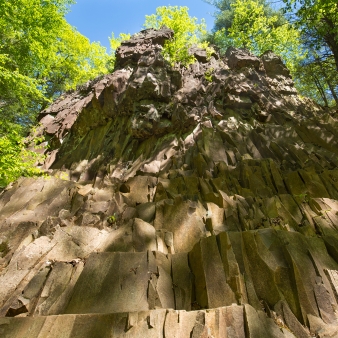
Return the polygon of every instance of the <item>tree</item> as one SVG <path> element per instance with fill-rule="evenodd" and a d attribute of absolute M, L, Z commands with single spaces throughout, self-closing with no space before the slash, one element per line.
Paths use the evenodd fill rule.
<path fill-rule="evenodd" d="M 326 0 L 283 0 L 286 6 L 284 10 L 288 18 L 301 33 L 301 39 L 303 47 L 307 51 L 307 56 L 299 66 L 295 74 L 298 90 L 303 94 L 309 96 L 325 106 L 338 105 L 338 5 L 336 1 Z"/>
<path fill-rule="evenodd" d="M 315 50 L 323 58 L 333 58 L 336 65 L 336 69 L 338 72 L 338 4 L 336 0 L 283 0 L 286 5 L 285 12 L 289 14 L 289 19 L 294 22 L 297 27 L 301 30 L 304 40 L 304 44 L 310 48 Z"/>
<path fill-rule="evenodd" d="M 51 51 L 49 60 L 47 64 L 43 65 L 39 78 L 42 78 L 45 85 L 44 90 L 45 97 L 52 100 L 62 92 L 67 90 L 74 89 L 77 85 L 85 82 L 98 76 L 109 72 L 110 68 L 108 65 L 110 58 L 106 51 L 106 48 L 96 42 L 90 43 L 89 39 L 82 35 L 73 27 L 64 20 L 62 31 L 59 32 L 58 38 Z"/>
<path fill-rule="evenodd" d="M 226 32 L 232 25 L 234 18 L 234 9 L 232 5 L 237 1 L 235 0 L 203 0 L 210 4 L 216 6 L 217 10 L 215 14 L 215 22 L 213 30 L 215 32 L 220 30 L 225 29 Z M 281 10 L 275 10 L 268 4 L 266 0 L 259 0 L 258 3 L 263 6 L 264 14 L 268 19 L 273 16 L 278 18 L 274 23 L 275 28 L 276 27 L 280 26 L 286 22 L 286 20 Z"/>
<path fill-rule="evenodd" d="M 264 4 L 258 0 L 243 0 L 245 1 L 236 0 L 229 5 L 233 14 L 231 25 L 228 23 L 227 28 L 224 27 L 214 33 L 214 41 L 224 52 L 228 46 L 232 46 L 249 49 L 254 54 L 259 55 L 268 50 L 272 50 L 282 58 L 292 72 L 304 56 L 300 47 L 300 33 L 287 22 L 279 24 L 282 21 L 279 15 L 273 15 L 272 11 L 265 9 Z M 268 16 L 266 13 L 270 13 Z"/>
<path fill-rule="evenodd" d="M 264 0 L 245 1 L 231 0 L 214 0 L 210 3 L 214 4 L 218 10 L 212 35 L 207 39 L 220 47 L 223 52 L 231 45 L 247 48 L 257 56 L 266 50 L 271 49 L 282 57 L 290 70 L 297 88 L 301 95 L 307 96 L 326 106 L 337 104 L 337 74 L 334 70 L 333 59 L 325 58 L 325 62 L 320 61 L 328 48 L 324 44 L 318 44 L 318 37 L 307 30 L 299 24 L 293 24 L 289 14 L 289 20 L 283 15 L 282 10 L 275 10 Z M 315 45 L 320 45 L 316 51 Z M 313 35 L 310 39 L 309 33 Z"/>
<path fill-rule="evenodd" d="M 163 54 L 166 59 L 172 64 L 179 62 L 184 65 L 187 65 L 195 62 L 195 57 L 189 54 L 189 48 L 195 45 L 197 45 L 202 48 L 206 48 L 208 53 L 211 53 L 211 48 L 208 49 L 208 42 L 200 43 L 202 36 L 206 34 L 206 25 L 203 19 L 198 25 L 197 18 L 188 16 L 188 7 L 166 6 L 156 8 L 156 13 L 151 15 L 146 15 L 146 20 L 144 26 L 146 28 L 153 28 L 158 29 L 163 26 L 166 26 L 174 31 L 174 38 L 171 40 L 166 42 L 164 47 Z"/>
<path fill-rule="evenodd" d="M 65 21 L 64 16 L 74 0 L 0 0 L 0 111 L 2 119 L 25 126 L 33 124 L 37 112 L 62 91 L 76 87 L 80 82 L 84 82 L 100 74 L 107 72 L 105 64 L 108 58 L 103 47 L 96 43 L 92 44 Z"/>
<path fill-rule="evenodd" d="M 11 181 L 22 175 L 29 176 L 36 174 L 40 171 L 34 167 L 37 157 L 35 153 L 25 149 L 25 141 L 22 136 L 35 121 L 37 113 L 53 99 L 66 90 L 74 88 L 78 85 L 108 71 L 107 64 L 109 57 L 104 48 L 98 43 L 92 43 L 67 23 L 64 17 L 74 0 L 0 0 L 0 132 L 0 186 L 2 187 Z"/>
<path fill-rule="evenodd" d="M 306 58 L 297 65 L 293 72 L 296 86 L 300 94 L 312 98 L 317 102 L 327 107 L 336 105 L 338 107 L 338 74 L 335 70 L 335 64 L 333 59 L 322 60 L 314 50 L 307 50 Z"/>
<path fill-rule="evenodd" d="M 42 156 L 35 152 L 27 149 L 24 140 L 21 135 L 21 131 L 19 126 L 0 121 L 0 129 L 9 129 L 11 130 L 4 135 L 0 135 L 0 189 L 6 187 L 11 182 L 22 176 L 30 176 L 41 175 L 42 173 L 35 165 L 38 160 L 42 159 Z"/>

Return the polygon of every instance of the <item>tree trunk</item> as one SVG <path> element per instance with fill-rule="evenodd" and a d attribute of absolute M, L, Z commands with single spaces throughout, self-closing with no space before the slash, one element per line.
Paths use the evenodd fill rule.
<path fill-rule="evenodd" d="M 336 93 L 334 88 L 329 80 L 327 80 L 327 85 L 328 83 L 329 88 L 334 99 L 337 106 L 338 106 L 338 97 Z"/>
<path fill-rule="evenodd" d="M 338 39 L 336 35 L 335 33 L 334 35 L 334 30 L 336 29 L 336 25 L 330 18 L 326 17 L 324 17 L 324 19 L 326 23 L 329 28 L 328 33 L 324 35 L 324 39 L 327 44 L 332 52 L 335 61 L 336 67 L 337 72 L 338 70 Z"/>
<path fill-rule="evenodd" d="M 324 102 L 326 107 L 328 107 L 328 102 L 326 97 L 325 92 L 321 84 L 319 79 L 313 74 L 312 76 L 314 80 L 316 86 Z"/>

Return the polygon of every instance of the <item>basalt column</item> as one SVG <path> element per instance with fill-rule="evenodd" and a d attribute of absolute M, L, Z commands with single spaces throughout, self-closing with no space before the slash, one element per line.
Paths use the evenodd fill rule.
<path fill-rule="evenodd" d="M 0 336 L 10 338 L 63 337 L 76 338 L 135 337 L 174 338 L 231 337 L 235 338 L 288 337 L 338 337 L 338 126 L 337 113 L 298 95 L 289 72 L 278 56 L 269 50 L 259 58 L 242 49 L 229 48 L 223 57 L 215 53 L 209 58 L 204 50 L 195 47 L 190 50 L 197 61 L 188 67 L 170 65 L 161 54 L 165 41 L 174 37 L 171 30 L 164 28 L 160 30 L 147 29 L 135 35 L 117 50 L 115 71 L 62 96 L 41 114 L 37 133 L 45 139 L 38 151 L 44 151 L 46 158 L 40 165 L 49 173 L 47 177 L 19 179 L 0 193 Z"/>

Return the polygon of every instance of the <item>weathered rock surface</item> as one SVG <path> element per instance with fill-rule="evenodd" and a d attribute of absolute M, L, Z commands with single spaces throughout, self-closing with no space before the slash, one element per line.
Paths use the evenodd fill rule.
<path fill-rule="evenodd" d="M 306 98 L 299 97 L 288 71 L 279 58 L 269 50 L 258 58 L 243 50 L 229 49 L 225 57 L 212 56 L 208 61 L 205 53 L 196 47 L 190 51 L 200 60 L 188 68 L 170 67 L 161 55 L 162 46 L 173 34 L 169 29 L 142 31 L 120 47 L 117 54 L 116 71 L 63 96 L 41 114 L 40 134 L 45 135 L 46 155 L 45 167 L 52 177 L 35 179 L 20 179 L 0 195 L 0 337 L 7 337 L 222 337 L 338 337 L 338 174 L 337 117 Z"/>

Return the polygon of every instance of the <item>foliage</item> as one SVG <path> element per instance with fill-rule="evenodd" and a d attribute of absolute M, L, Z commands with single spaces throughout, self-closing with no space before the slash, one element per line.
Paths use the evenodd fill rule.
<path fill-rule="evenodd" d="M 215 14 L 215 25 L 212 31 L 216 32 L 224 28 L 226 32 L 232 25 L 234 18 L 234 9 L 232 5 L 237 1 L 235 0 L 204 0 L 208 3 L 213 5 L 217 8 L 217 12 Z M 274 23 L 275 28 L 276 27 L 280 26 L 286 22 L 286 20 L 280 10 L 275 10 L 270 6 L 268 4 L 266 0 L 258 0 L 258 4 L 263 6 L 264 14 L 268 19 L 273 16 L 278 18 Z"/>
<path fill-rule="evenodd" d="M 109 60 L 109 56 L 106 52 L 106 48 L 96 42 L 90 43 L 89 39 L 82 35 L 73 27 L 64 20 L 62 31 L 59 32 L 59 36 L 51 52 L 51 56 L 49 60 L 49 64 L 45 66 L 40 75 L 44 80 L 45 85 L 44 92 L 47 98 L 54 98 L 64 91 L 73 89 L 79 84 L 84 83 L 91 79 L 108 72 L 107 65 Z"/>
<path fill-rule="evenodd" d="M 308 53 L 307 58 L 298 65 L 293 73 L 298 91 L 304 96 L 310 97 L 319 103 L 325 106 L 331 106 L 338 105 L 338 98 L 337 94 L 338 90 L 338 74 L 335 70 L 335 64 L 332 59 L 322 63 L 312 50 L 312 54 Z"/>
<path fill-rule="evenodd" d="M 338 71 L 338 5 L 336 0 L 283 0 L 286 5 L 285 12 L 289 14 L 289 18 L 294 22 L 296 26 L 300 28 L 307 46 L 313 49 L 327 57 L 329 56 L 334 58 Z"/>
<path fill-rule="evenodd" d="M 43 7 L 40 5 L 40 1 L 19 0 L 13 1 L 0 0 L 0 85 L 0 107 L 3 118 L 14 120 L 21 119 L 29 119 L 28 112 L 37 104 L 41 104 L 44 100 L 44 96 L 39 89 L 43 83 L 34 76 L 34 71 L 37 65 L 42 62 L 43 58 L 42 54 L 46 46 L 52 45 L 56 36 L 56 28 L 60 23 L 63 14 L 66 10 L 66 6 L 70 1 L 59 3 L 59 9 L 52 1 L 47 1 Z"/>
<path fill-rule="evenodd" d="M 27 125 L 33 122 L 37 112 L 63 91 L 75 87 L 79 84 L 108 71 L 106 65 L 108 58 L 104 48 L 97 43 L 91 43 L 66 22 L 64 16 L 73 0 L 16 0 L 12 1 L 0 0 L 0 110 L 3 120 L 23 125 Z"/>
<path fill-rule="evenodd" d="M 34 106 L 45 102 L 45 98 L 43 94 L 39 89 L 39 81 L 23 74 L 16 68 L 9 66 L 10 62 L 10 57 L 7 55 L 0 55 L 0 113 L 2 121 L 19 122 L 25 124 L 34 119 Z"/>
<path fill-rule="evenodd" d="M 338 44 L 337 36 L 338 28 L 338 8 L 335 0 L 283 0 L 286 6 L 283 10 L 273 10 L 267 0 L 244 1 L 232 0 L 204 0 L 217 7 L 215 26 L 212 33 L 208 37 L 208 41 L 216 44 L 224 52 L 229 45 L 248 48 L 257 55 L 267 49 L 271 49 L 282 57 L 290 69 L 298 90 L 302 95 L 310 97 L 320 103 L 327 106 L 338 104 L 338 74 L 335 70 L 337 66 Z"/>
<path fill-rule="evenodd" d="M 25 142 L 22 136 L 35 121 L 37 113 L 53 99 L 64 91 L 74 88 L 79 84 L 108 72 L 107 65 L 109 57 L 104 48 L 98 43 L 92 43 L 67 23 L 64 17 L 74 0 L 0 0 L 0 112 L 1 116 L 0 133 L 0 186 L 4 186 L 21 176 L 30 176 L 40 174 L 39 170 L 33 166 L 40 157 L 36 153 L 25 149 Z"/>
<path fill-rule="evenodd" d="M 112 37 L 110 38 L 109 39 L 111 50 L 111 56 L 109 62 L 109 67 L 110 69 L 114 69 L 116 58 L 115 53 L 116 51 L 123 41 L 128 40 L 129 40 L 131 36 L 130 34 L 120 33 L 118 37 L 115 37 L 114 33 L 112 33 Z"/>
<path fill-rule="evenodd" d="M 259 0 L 237 0 L 230 5 L 233 10 L 233 20 L 229 28 L 223 28 L 215 33 L 214 37 L 215 41 L 221 48 L 224 51 L 227 47 L 232 46 L 249 49 L 254 54 L 259 55 L 268 50 L 272 50 L 282 58 L 290 70 L 293 71 L 298 63 L 304 58 L 304 54 L 300 48 L 300 33 L 287 22 L 281 25 L 276 25 L 280 19 L 278 15 L 271 15 L 268 17 L 265 13 L 264 7 Z"/>
<path fill-rule="evenodd" d="M 112 224 L 116 223 L 117 219 L 115 215 L 115 212 L 114 215 L 112 215 L 107 218 L 107 222 L 110 224 Z"/>
<path fill-rule="evenodd" d="M 107 216 L 107 223 L 111 226 L 116 225 L 114 226 L 118 226 L 121 220 L 120 214 L 117 211 L 116 213 L 114 212 L 112 216 L 111 214 L 108 218 Z"/>
<path fill-rule="evenodd" d="M 325 105 L 338 105 L 338 6 L 336 0 L 283 0 L 286 5 L 285 12 L 292 23 L 301 31 L 302 43 L 308 52 L 307 57 L 297 70 L 297 76 L 300 81 L 302 86 L 306 88 L 308 93 L 319 102 Z"/>
<path fill-rule="evenodd" d="M 130 34 L 120 33 L 118 37 L 116 39 L 113 32 L 111 38 L 109 38 L 110 44 L 112 51 L 116 51 L 119 46 L 120 46 L 123 41 L 128 40 L 131 38 Z"/>
<path fill-rule="evenodd" d="M 39 169 L 34 166 L 36 162 L 42 159 L 42 156 L 33 151 L 27 150 L 24 139 L 20 134 L 20 129 L 17 125 L 13 125 L 4 122 L 0 122 L 0 131 L 6 130 L 8 131 L 6 133 L 0 132 L 0 188 L 6 187 L 11 182 L 22 176 L 32 176 L 41 175 L 42 173 Z"/>
<path fill-rule="evenodd" d="M 202 36 L 206 34 L 206 25 L 203 19 L 198 25 L 197 18 L 188 16 L 188 7 L 167 6 L 157 7 L 155 14 L 150 15 L 146 15 L 146 20 L 144 26 L 146 28 L 153 28 L 158 29 L 164 26 L 168 27 L 174 31 L 174 38 L 171 40 L 166 42 L 163 50 L 163 54 L 166 60 L 168 60 L 172 65 L 179 62 L 185 66 L 195 62 L 195 57 L 189 54 L 189 48 L 195 45 L 202 48 L 207 48 L 207 53 L 212 54 L 207 42 L 201 43 L 200 41 Z"/>
<path fill-rule="evenodd" d="M 204 77 L 208 82 L 212 82 L 212 76 L 214 72 L 214 68 L 212 67 L 208 69 L 205 72 Z"/>

